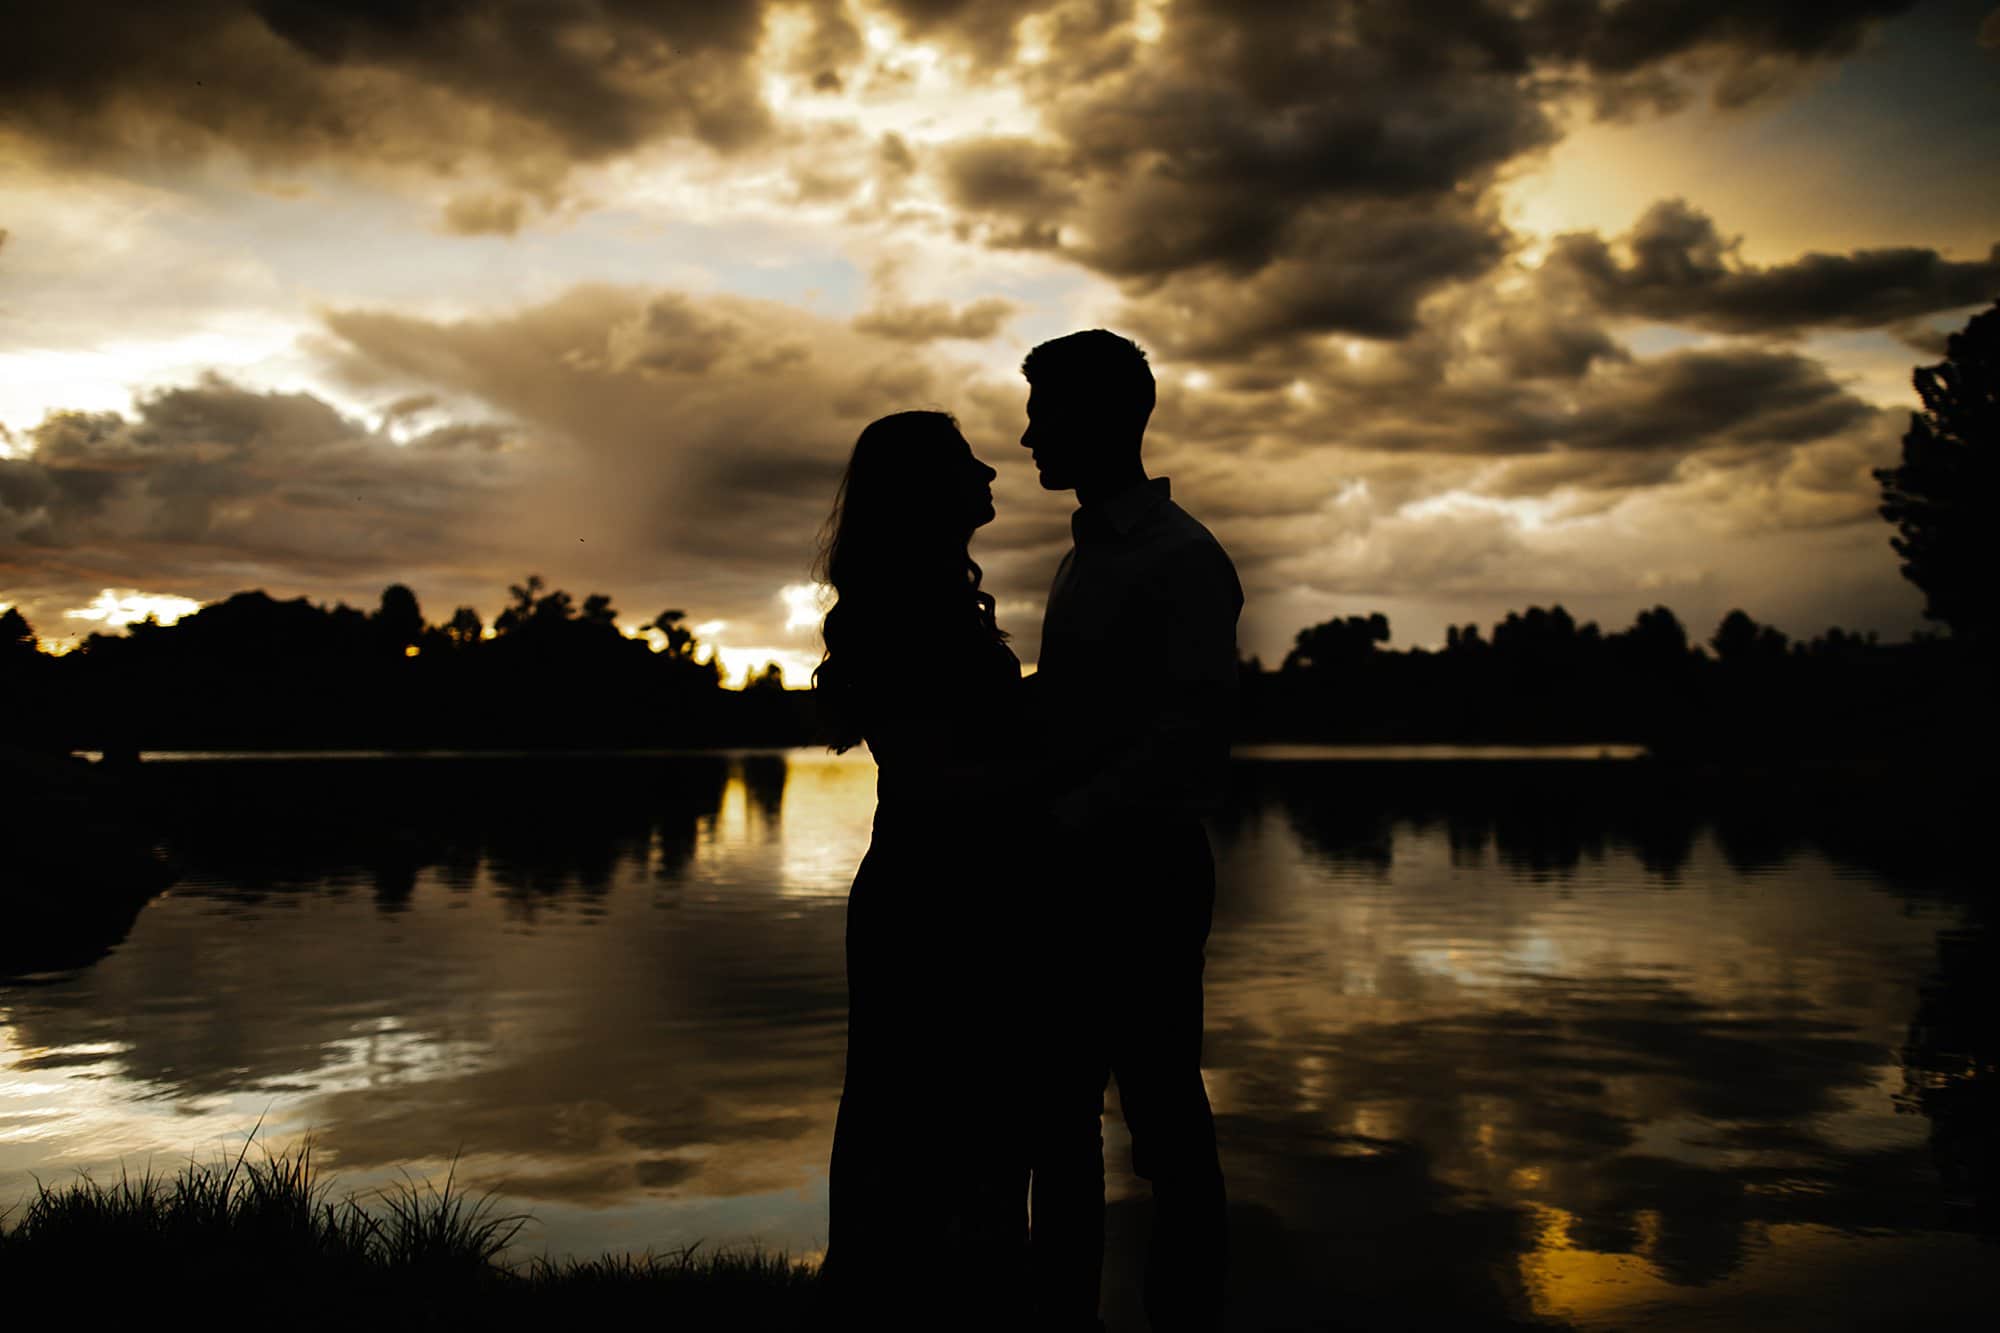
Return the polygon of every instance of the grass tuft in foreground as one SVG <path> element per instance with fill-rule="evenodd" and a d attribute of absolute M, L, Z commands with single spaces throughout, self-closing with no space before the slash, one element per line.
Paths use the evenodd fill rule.
<path fill-rule="evenodd" d="M 363 1319 L 372 1329 L 433 1328 L 440 1320 L 486 1327 L 528 1327 L 598 1318 L 647 1318 L 678 1328 L 781 1329 L 808 1322 L 818 1283 L 814 1269 L 762 1251 L 700 1253 L 698 1246 L 670 1253 L 505 1264 L 503 1255 L 529 1218 L 498 1212 L 492 1195 L 471 1196 L 450 1172 L 441 1186 L 407 1180 L 367 1200 L 333 1196 L 331 1183 L 315 1169 L 310 1144 L 252 1161 L 247 1145 L 232 1162 L 187 1165 L 170 1178 L 149 1171 L 106 1184 L 85 1177 L 56 1188 L 45 1184 L 0 1224 L 0 1289 L 16 1300 L 91 1315 L 154 1318 L 187 1302 L 226 1314 L 225 1323 L 344 1329 Z"/>

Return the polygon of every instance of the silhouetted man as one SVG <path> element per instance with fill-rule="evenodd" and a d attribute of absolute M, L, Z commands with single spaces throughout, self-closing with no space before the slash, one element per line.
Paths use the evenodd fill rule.
<path fill-rule="evenodd" d="M 1048 1082 L 1035 1150 L 1033 1260 L 1038 1301 L 1049 1326 L 1095 1328 L 1103 1229 L 1102 1096 L 1113 1076 L 1133 1142 L 1134 1170 L 1152 1183 L 1156 1216 L 1146 1275 L 1145 1305 L 1154 1330 L 1219 1328 L 1226 1257 L 1223 1181 L 1201 1068 L 1203 954 L 1214 896 L 1214 866 L 1199 816 L 1214 804 L 1224 774 L 1236 681 L 1235 625 L 1243 600 L 1234 567 L 1214 536 L 1171 500 L 1167 478 L 1148 479 L 1140 453 L 1156 390 L 1143 350 L 1111 332 L 1091 329 L 1041 344 L 1022 363 L 1030 389 L 1023 445 L 1031 450 L 1044 488 L 1077 492 L 1072 548 L 1059 565 L 1045 613 L 1036 695 L 1058 759 L 1055 809 L 1066 859 L 1045 915 L 1043 971 L 1052 999 L 1044 1030 L 1072 1034 L 1042 1067 Z"/>

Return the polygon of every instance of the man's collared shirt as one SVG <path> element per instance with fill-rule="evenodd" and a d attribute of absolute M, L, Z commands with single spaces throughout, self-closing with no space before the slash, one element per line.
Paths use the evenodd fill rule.
<path fill-rule="evenodd" d="M 1072 515 L 1073 547 L 1058 567 L 1045 614 L 1037 688 L 1059 760 L 1060 782 L 1098 817 L 1198 813 L 1211 807 L 1220 793 L 1233 717 L 1237 676 L 1235 629 L 1243 598 L 1234 567 L 1213 534 L 1171 499 L 1168 478 L 1154 478 Z"/>

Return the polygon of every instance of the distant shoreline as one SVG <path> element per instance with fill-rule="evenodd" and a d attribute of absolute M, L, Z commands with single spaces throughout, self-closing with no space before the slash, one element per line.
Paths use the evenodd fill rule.
<path fill-rule="evenodd" d="M 1339 743 L 1254 742 L 1232 747 L 1231 758 L 1249 762 L 1392 761 L 1597 761 L 1628 762 L 1649 757 L 1647 746 L 1624 742 L 1583 744 Z M 715 747 L 536 749 L 521 748 L 315 749 L 249 749 L 141 750 L 135 758 L 142 763 L 412 759 L 570 759 L 768 756 L 823 752 L 820 746 L 796 745 Z M 96 764 L 104 762 L 104 751 L 74 750 L 69 757 Z M 856 749 L 843 758 L 848 762 L 866 761 L 866 751 Z"/>

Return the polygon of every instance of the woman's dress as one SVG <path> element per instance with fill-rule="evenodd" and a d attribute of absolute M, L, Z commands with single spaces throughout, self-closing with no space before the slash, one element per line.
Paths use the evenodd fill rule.
<path fill-rule="evenodd" d="M 846 935 L 849 1012 L 847 1062 L 829 1172 L 828 1290 L 847 1318 L 874 1327 L 1017 1327 L 1003 1303 L 1022 1289 L 1020 1266 L 1025 1262 L 1027 1161 L 1023 1107 L 1024 982 L 1022 876 L 1031 852 L 1017 755 L 1026 753 L 1019 661 L 988 633 L 951 650 L 904 658 L 874 674 L 863 712 L 864 734 L 878 766 L 878 802 L 871 844 L 850 891 Z"/>

